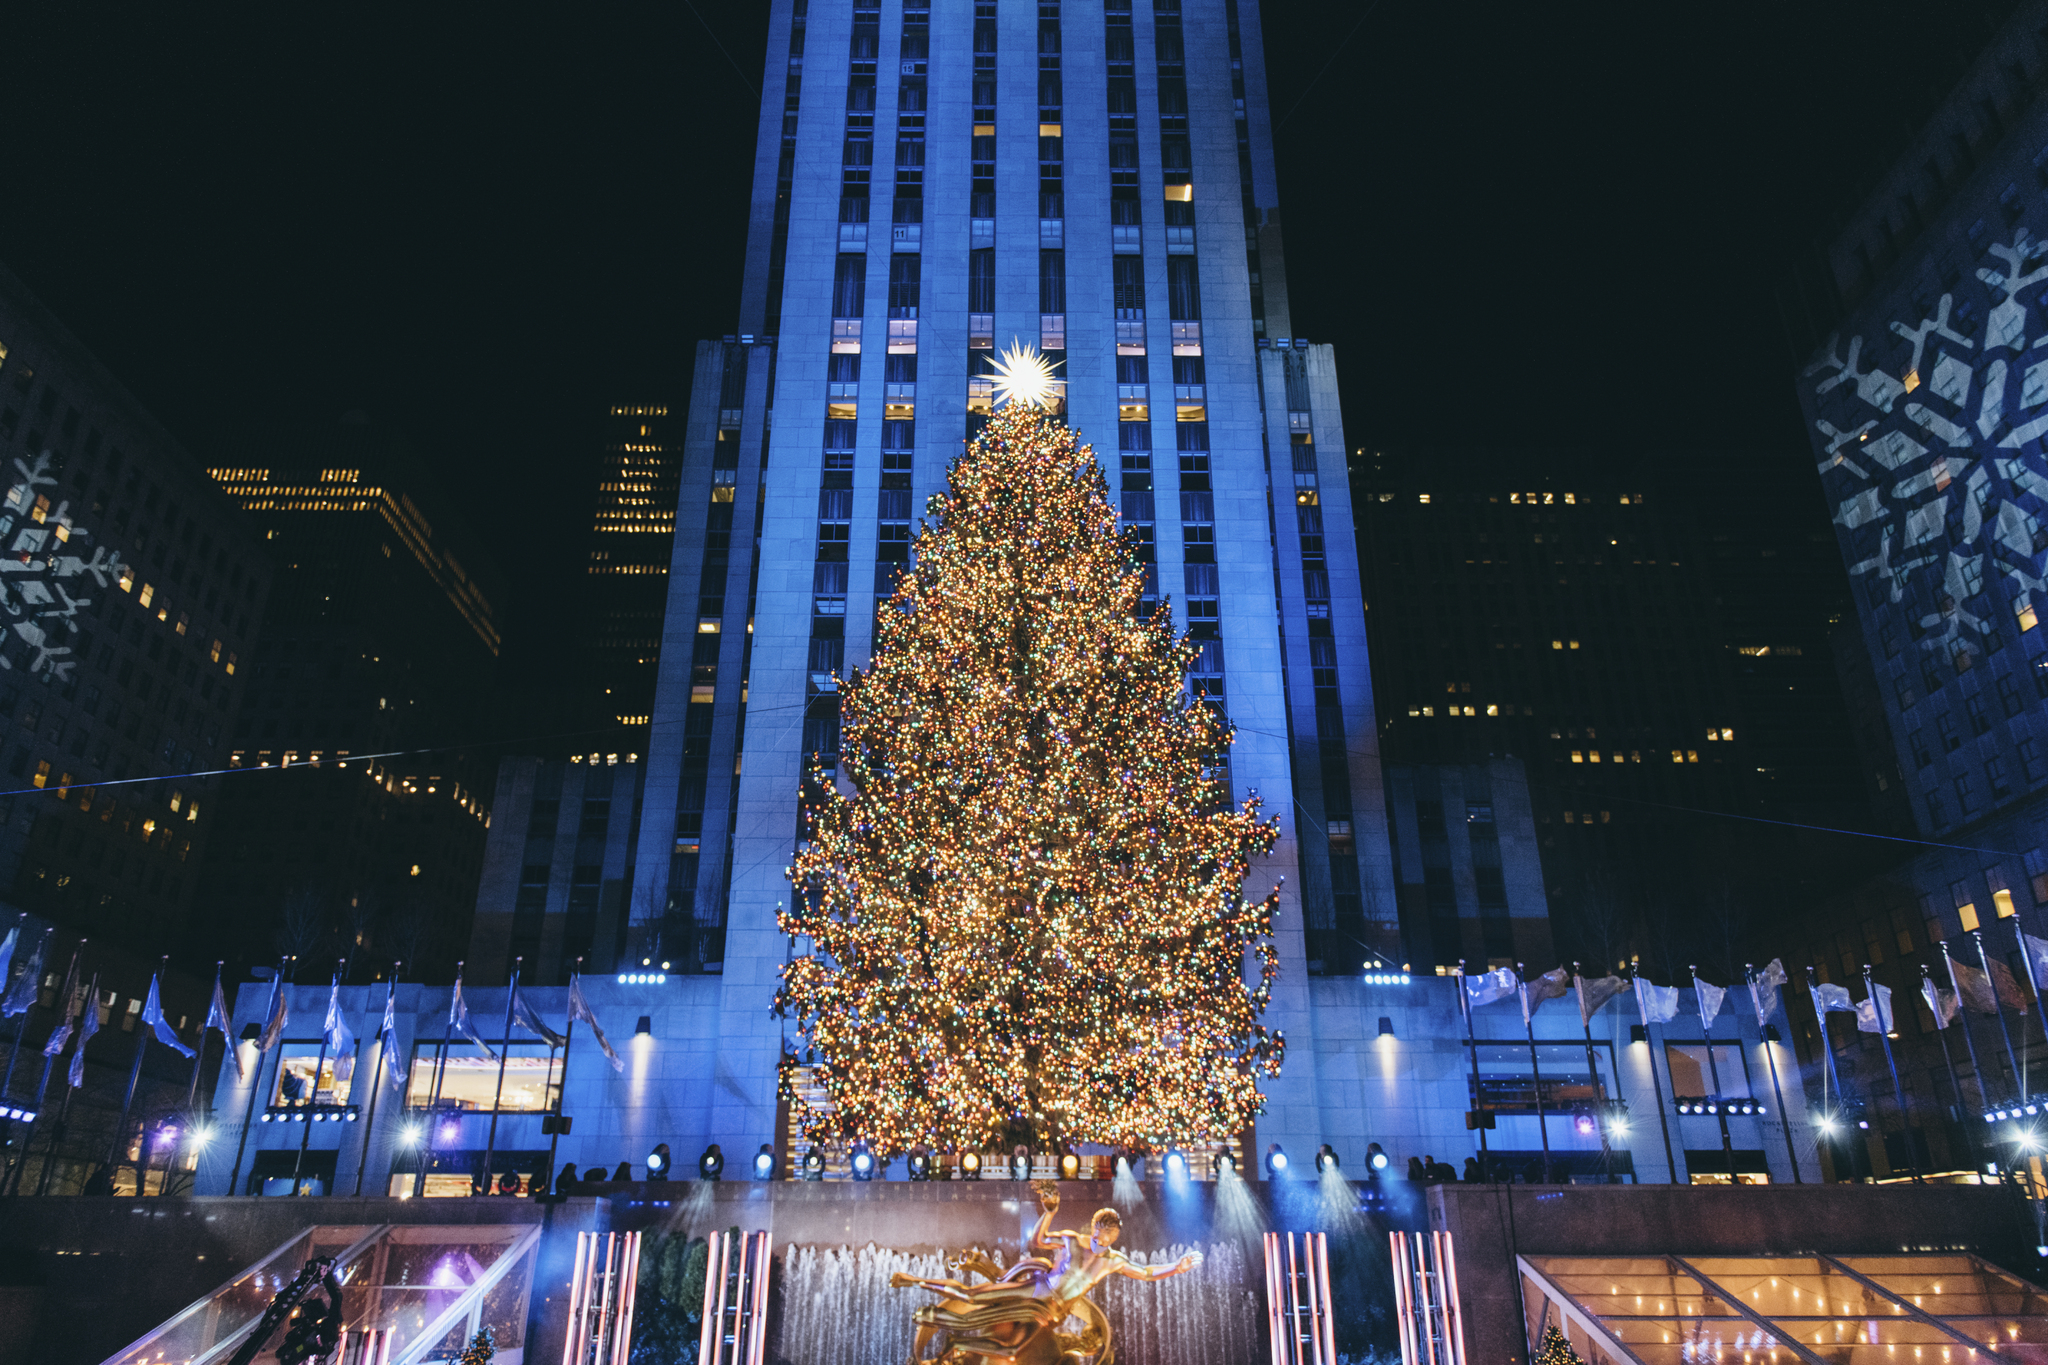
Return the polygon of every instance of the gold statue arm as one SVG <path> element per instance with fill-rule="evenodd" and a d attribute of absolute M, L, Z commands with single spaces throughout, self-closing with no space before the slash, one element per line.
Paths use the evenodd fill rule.
<path fill-rule="evenodd" d="M 1189 1252 L 1170 1266 L 1141 1267 L 1121 1257 L 1114 1273 L 1141 1281 L 1154 1282 L 1190 1271 L 1200 1265 L 1203 1259 L 1201 1252 Z"/>
<path fill-rule="evenodd" d="M 1051 1231 L 1052 1220 L 1060 1205 L 1060 1197 L 1056 1186 L 1050 1181 L 1038 1181 L 1032 1187 L 1040 1200 L 1042 1213 L 1029 1239 L 1030 1250 L 1056 1255 L 1061 1249 L 1060 1240 L 1068 1240 L 1086 1244 L 1087 1234 L 1072 1231 Z"/>

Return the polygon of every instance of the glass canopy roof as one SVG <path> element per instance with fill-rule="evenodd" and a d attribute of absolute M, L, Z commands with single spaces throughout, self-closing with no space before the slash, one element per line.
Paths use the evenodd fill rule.
<path fill-rule="evenodd" d="M 1985 1354 L 2028 1365 L 2048 1365 L 2048 1294 L 1964 1252 L 1901 1255 L 1741 1257 L 1711 1256 L 1578 1257 L 1520 1256 L 1531 1343 L 1539 1342 L 1546 1326 L 1560 1326 L 1587 1365 L 1974 1365 L 1991 1365 Z"/>

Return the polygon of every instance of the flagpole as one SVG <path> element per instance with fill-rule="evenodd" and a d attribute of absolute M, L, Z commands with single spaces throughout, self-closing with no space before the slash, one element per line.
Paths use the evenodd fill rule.
<path fill-rule="evenodd" d="M 1482 1180 L 1491 1180 L 1490 1160 L 1484 1120 L 1485 1110 L 1476 1051 L 1476 1035 L 1468 990 L 1466 986 L 1465 960 L 1459 959 L 1458 995 L 1467 1026 L 1472 1075 L 1473 1115 L 1479 1138 L 1480 1153 L 1479 1166 Z M 566 1049 L 565 1045 L 564 1069 L 566 1082 Z"/>
<path fill-rule="evenodd" d="M 561 1030 L 561 1085 L 555 1089 L 555 1130 L 547 1138 L 547 1193 L 555 1193 L 555 1148 L 561 1145 L 561 1102 L 569 1090 L 569 1044 L 575 1043 L 575 1012 L 571 1008 L 568 1025 Z M 575 979 L 584 974 L 584 960 L 579 957 L 569 975 L 569 990 L 575 990 Z M 1479 1151 L 1487 1151 L 1487 1134 L 1482 1129 L 1479 1138 Z M 555 1071 L 555 1060 L 552 1053 L 546 1063 L 550 1079 Z"/>
<path fill-rule="evenodd" d="M 293 1195 L 298 1196 L 300 1189 L 299 1182 L 303 1168 L 303 1160 L 309 1149 L 313 1113 L 318 1107 L 319 1082 L 324 1071 L 330 1039 L 325 1016 L 323 1016 L 320 1045 L 310 1080 L 310 1091 L 305 1102 L 305 1112 L 298 1117 L 302 1125 L 301 1145 L 295 1156 L 293 1175 Z M 339 959 L 336 973 L 331 981 L 330 1009 L 338 1009 L 338 990 L 340 971 L 346 964 L 346 959 Z M 339 1055 L 336 1056 L 336 1069 L 339 1070 Z M 283 1055 L 280 1050 L 280 1067 Z"/>
<path fill-rule="evenodd" d="M 239 1193 L 238 1182 L 241 1163 L 250 1129 L 253 1125 L 256 1097 L 261 1087 L 263 1064 L 262 1051 L 260 1047 L 255 1072 L 251 1078 L 243 1125 L 239 1136 L 236 1156 L 231 1172 L 228 1194 L 233 1195 Z M 265 1029 L 274 1015 L 286 963 L 292 959 L 288 956 L 281 957 L 279 966 L 273 978 L 273 988 L 263 1016 Z M 227 1043 L 229 1047 L 239 1046 L 239 1040 L 230 1038 Z"/>
<path fill-rule="evenodd" d="M 508 1062 L 513 1018 L 513 1006 L 516 999 L 523 957 L 516 957 L 508 992 L 505 1019 L 499 1054 L 499 1065 L 491 1119 L 488 1129 L 484 1169 L 487 1195 L 494 1192 L 496 1183 L 492 1163 L 495 1150 L 495 1136 L 501 1103 L 503 1083 Z"/>
<path fill-rule="evenodd" d="M 2009 1066 L 2020 1100 L 2024 1104 L 2027 1098 L 2027 1085 L 2023 1074 L 2019 1071 L 2009 1032 L 2003 1013 L 2003 1004 L 1996 987 L 1996 982 L 1989 969 L 1988 954 L 1985 947 L 1981 930 L 1972 930 L 1971 934 L 1977 945 L 1987 987 L 1992 999 L 2000 1026 L 2001 1036 L 2008 1056 Z"/>
<path fill-rule="evenodd" d="M 1517 963 L 1518 990 L 1525 1017 L 1525 1027 L 1532 1064 L 1532 1085 L 1539 1126 L 1539 1134 L 1543 1155 L 1543 1184 L 1552 1183 L 1552 1166 L 1547 1134 L 1547 1121 L 1541 1091 L 1540 1065 L 1533 1030 L 1533 1014 L 1529 1004 L 1525 964 Z"/>
<path fill-rule="evenodd" d="M 1705 1042 L 1711 1082 L 1714 1088 L 1714 1111 L 1718 1121 L 1723 1148 L 1727 1159 L 1731 1186 L 1739 1182 L 1732 1140 L 1718 1075 L 1718 1066 L 1711 1034 L 1712 1021 L 1706 1015 L 1696 964 L 1688 967 L 1695 983 L 1696 1001 L 1701 1011 L 1703 1036 Z"/>
<path fill-rule="evenodd" d="M 391 1043 L 390 1034 L 384 1030 L 380 1019 L 379 1026 L 379 1051 L 373 1074 L 371 1098 L 364 1133 L 354 1192 L 357 1197 L 361 1195 L 364 1175 L 367 1164 L 383 1077 L 388 1067 L 387 1053 Z M 387 1014 L 390 1013 L 395 993 L 396 978 L 402 967 L 402 962 L 394 961 L 391 977 L 387 986 Z"/>
<path fill-rule="evenodd" d="M 1580 1006 L 1590 1080 L 1596 1093 L 1604 1094 L 1604 1088 L 1600 1084 L 1598 1066 L 1590 1026 L 1590 1016 L 1586 1006 L 1585 988 L 1580 963 L 1575 959 L 1573 966 L 1575 988 Z M 1609 1183 L 1613 1183 L 1613 1156 L 1607 1126 L 1607 1113 L 1603 1112 L 1596 1117 L 1603 1158 L 1603 1173 L 1608 1176 Z"/>
<path fill-rule="evenodd" d="M 423 1198 L 426 1169 L 436 1130 L 438 1104 L 441 1095 L 447 1054 L 451 1039 L 455 997 L 460 993 L 464 962 L 458 961 L 456 979 L 447 1020 L 444 1024 L 444 1037 L 437 1052 L 434 1083 L 431 1091 L 426 1132 L 421 1144 L 414 1196 Z"/>
<path fill-rule="evenodd" d="M 35 1115 L 23 1137 L 20 1151 L 11 1162 L 4 1176 L 0 1178 L 0 1194 L 11 1195 L 17 1191 L 33 1139 L 35 1122 L 41 1119 L 49 1079 L 54 1065 L 55 1055 L 46 1053 L 32 1111 Z M 75 995 L 77 966 L 87 939 L 81 938 L 63 980 L 57 1005 L 59 1028 L 70 1017 L 72 1001 Z"/>
<path fill-rule="evenodd" d="M 1909 1170 L 1915 1184 L 1923 1183 L 1918 1156 L 1914 1148 L 1910 1118 L 1901 1081 L 1890 1042 L 1891 1012 L 1882 998 L 1876 995 L 1871 964 L 1865 963 L 1862 968 L 1866 987 L 1866 997 L 1870 1000 L 1874 1017 L 1879 1026 L 1878 1032 L 1893 1082 L 1900 1113 L 1902 1143 L 1906 1147 Z"/>
<path fill-rule="evenodd" d="M 37 1193 L 39 1197 L 47 1193 L 54 1171 L 56 1153 L 67 1121 L 72 1098 L 78 1086 L 66 1085 L 45 1158 L 45 1165 L 39 1176 Z M 96 1011 L 99 1007 L 98 992 L 99 973 L 95 972 L 90 988 L 85 1008 Z M 83 1014 L 81 1014 L 81 1026 L 75 1048 L 82 1076 L 86 1038 L 84 1032 Z"/>
<path fill-rule="evenodd" d="M 1988 1092 L 1984 1079 L 1982 1068 L 1974 1047 L 1974 1039 L 1969 1026 L 1967 1005 L 1955 973 L 1955 964 L 1948 944 L 1945 939 L 1940 945 L 1950 978 L 1952 990 L 1956 994 L 1958 1005 L 1958 1019 L 1962 1025 L 1962 1031 L 1970 1063 L 1978 1083 L 1980 1095 L 1979 1111 L 1989 1108 Z"/>
<path fill-rule="evenodd" d="M 1823 1075 L 1823 1107 L 1825 1115 L 1827 1104 L 1827 1084 L 1832 1080 L 1838 1103 L 1842 1102 L 1842 1089 L 1839 1077 L 1835 1070 L 1835 1060 L 1827 1025 L 1827 1010 L 1822 1007 L 1819 1000 L 1814 968 L 1810 965 L 1805 968 L 1809 986 L 1809 998 L 1813 1001 L 1822 1044 L 1825 1065 Z"/>
<path fill-rule="evenodd" d="M 1775 1100 L 1783 1129 L 1795 1184 L 1803 1184 L 1792 1136 L 1791 1117 L 1786 1107 L 1769 1037 L 1765 1034 L 1760 1039 L 1770 1070 Z M 1745 977 L 1749 984 L 1753 1003 L 1760 1005 L 1753 964 L 1745 963 Z M 1760 1035 L 1769 1027 L 1768 1022 L 1760 1017 Z"/>
<path fill-rule="evenodd" d="M 1639 968 L 1631 964 L 1631 983 L 1635 987 L 1639 1013 L 1643 1015 L 1644 1039 L 1649 1055 L 1647 1059 L 1653 1083 L 1653 1088 L 1667 1162 L 1670 1183 L 1678 1184 L 1678 1172 L 1669 1132 L 1665 1103 L 1656 1061 L 1657 1044 L 1650 1031 L 1653 1026 L 1648 1011 L 1644 1007 L 1639 978 Z"/>
<path fill-rule="evenodd" d="M 205 1056 L 208 1029 L 202 1025 L 199 1036 L 200 1041 L 195 1051 L 194 1063 L 188 1093 L 187 1108 L 188 1114 L 196 1105 L 197 1088 L 200 1078 Z M 214 996 L 209 999 L 209 1010 L 213 999 L 219 998 L 222 972 L 225 960 L 217 960 L 215 990 Z"/>
<path fill-rule="evenodd" d="M 153 1030 L 144 1026 L 138 1017 L 137 1028 L 137 1042 L 121 1113 L 108 1154 L 106 1175 L 110 1185 L 119 1163 L 114 1158 L 119 1154 L 121 1142 L 125 1139 L 126 1127 L 131 1115 L 147 1043 Z M 146 1132 L 141 1143 L 142 1155 L 137 1164 L 137 1183 L 136 1198 L 143 1195 L 141 1185 L 143 1168 L 148 1159 L 148 1144 Z M 160 985 L 161 977 L 168 961 L 168 955 L 163 955 L 153 984 Z"/>
<path fill-rule="evenodd" d="M 1940 1017 L 1939 992 L 1932 980 L 1929 968 L 1923 962 L 1920 967 L 1924 988 L 1934 996 L 1930 1003 L 1935 1017 L 1936 1029 L 1947 1072 L 1957 1100 L 1957 1120 L 1962 1130 L 1974 1170 L 1980 1163 L 1978 1149 L 1974 1139 L 1974 1125 L 1967 1119 L 1968 1107 L 1946 1041 L 1947 1024 Z M 1957 997 L 1957 1012 L 1962 1013 L 1962 1003 Z"/>

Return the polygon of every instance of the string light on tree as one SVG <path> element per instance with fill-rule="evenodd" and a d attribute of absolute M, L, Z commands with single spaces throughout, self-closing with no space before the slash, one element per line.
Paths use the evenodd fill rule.
<path fill-rule="evenodd" d="M 1260 1023 L 1278 968 L 1270 937 L 1277 892 L 1247 900 L 1242 883 L 1277 835 L 1253 798 L 1235 806 L 1219 770 L 1233 733 L 1215 703 L 1184 691 L 1195 645 L 1174 633 L 1167 610 L 1136 616 L 1145 575 L 1136 538 L 1122 533 L 1094 454 L 1032 398 L 1051 380 L 1042 358 L 1016 347 L 1003 358 L 1004 403 L 950 474 L 916 543 L 915 566 L 878 613 L 872 666 L 841 685 L 843 785 L 815 764 L 806 788 L 807 835 L 789 872 L 795 893 L 780 922 L 795 944 L 777 999 L 817 1062 L 805 1073 L 830 1104 L 803 1106 L 806 1142 L 865 1141 L 880 1155 L 909 1149 L 970 1150 L 1027 1130 L 1036 1146 L 1091 1142 L 1146 1151 L 1218 1141 L 1243 1131 L 1262 1107 L 1259 1079 L 1278 1073 L 1285 1042 Z M 783 1093 L 796 1100 L 800 1050 L 784 1055 Z"/>

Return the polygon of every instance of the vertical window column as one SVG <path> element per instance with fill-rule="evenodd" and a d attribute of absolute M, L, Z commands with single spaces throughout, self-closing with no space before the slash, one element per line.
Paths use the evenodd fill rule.
<path fill-rule="evenodd" d="M 771 233 L 766 295 L 765 326 L 772 332 L 778 330 L 786 264 L 788 225 L 793 182 L 807 16 L 807 0 L 793 0 L 793 14 L 788 54 L 782 129 L 777 169 L 776 194 Z"/>

